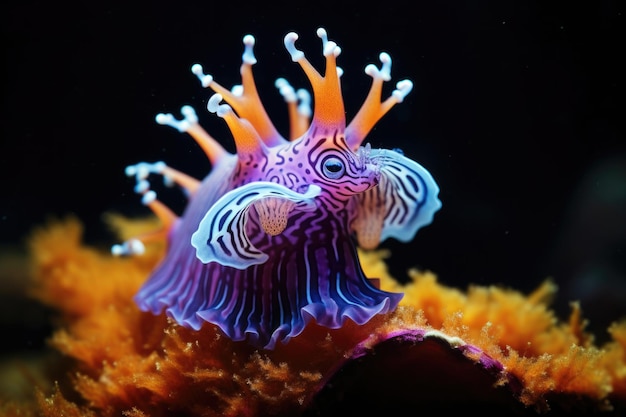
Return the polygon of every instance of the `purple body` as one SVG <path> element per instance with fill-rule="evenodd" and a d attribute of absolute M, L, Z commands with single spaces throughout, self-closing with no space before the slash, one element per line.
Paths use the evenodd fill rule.
<path fill-rule="evenodd" d="M 373 79 L 372 92 L 350 126 L 346 126 L 339 80 L 341 73 L 334 63 L 340 49 L 320 31 L 327 63 L 326 74 L 322 77 L 295 47 L 295 34 L 286 35 L 285 44 L 294 61 L 300 64 L 311 81 L 317 109 L 306 128 L 289 140 L 282 138 L 273 127 L 260 103 L 249 67 L 256 61 L 252 53 L 253 37 L 246 37 L 242 69 L 243 92 L 229 92 L 195 67 L 194 71 L 205 85 L 218 93 L 209 100 L 209 109 L 228 122 L 237 146 L 237 155 L 227 153 L 197 125 L 195 115 L 186 110 L 186 119 L 180 122 L 161 114 L 161 121 L 191 134 L 203 145 L 213 164 L 213 171 L 197 186 L 169 168 L 154 170 L 182 185 L 191 184 L 190 201 L 182 216 L 170 223 L 167 255 L 136 295 L 135 300 L 142 310 L 158 314 L 164 312 L 183 326 L 199 330 L 205 321 L 219 326 L 226 335 L 234 340 L 247 340 L 256 346 L 272 349 L 278 341 L 286 342 L 301 332 L 310 320 L 331 328 L 341 327 L 347 318 L 361 325 L 376 315 L 393 311 L 403 295 L 377 289 L 362 272 L 357 253 L 357 243 L 369 250 L 388 237 L 409 241 L 420 227 L 429 224 L 441 204 L 437 198 L 438 188 L 430 174 L 420 165 L 396 151 L 371 149 L 361 145 L 366 134 L 376 121 L 410 90 L 410 82 L 401 82 L 390 98 L 380 103 L 380 85 L 389 78 L 390 57 L 381 55 L 382 69 L 365 69 Z M 160 203 L 154 197 L 146 198 L 149 187 L 137 185 L 148 204 L 159 214 Z M 291 98 L 283 82 L 281 89 L 289 103 Z M 300 109 L 300 119 L 307 114 Z"/>

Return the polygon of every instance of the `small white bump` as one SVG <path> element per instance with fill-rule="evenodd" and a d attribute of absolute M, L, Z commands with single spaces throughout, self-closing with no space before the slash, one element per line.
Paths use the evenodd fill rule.
<path fill-rule="evenodd" d="M 113 256 L 139 255 L 145 254 L 145 246 L 140 240 L 136 239 L 131 239 L 119 244 L 113 245 L 111 248 L 111 252 Z"/>
<path fill-rule="evenodd" d="M 384 52 L 382 52 L 379 56 L 382 65 L 380 69 L 373 64 L 368 64 L 365 68 L 365 73 L 373 78 L 379 78 L 385 81 L 391 80 L 391 67 L 392 61 L 390 55 Z"/>
<path fill-rule="evenodd" d="M 169 126 L 176 129 L 181 133 L 186 131 L 189 127 L 190 123 L 185 119 L 178 121 L 174 117 L 171 113 L 163 114 L 165 113 L 160 113 L 156 115 L 155 120 L 158 124 L 162 125 Z"/>
<path fill-rule="evenodd" d="M 191 68 L 191 72 L 197 76 L 197 77 L 200 81 L 202 86 L 205 88 L 209 87 L 212 82 L 213 82 L 213 78 L 212 76 L 208 74 L 204 74 L 203 69 L 203 67 L 199 64 L 194 64 Z"/>
<path fill-rule="evenodd" d="M 172 114 L 168 114 L 160 113 L 156 115 L 155 120 L 158 124 L 163 125 L 168 125 L 171 121 L 173 119 L 173 115 Z"/>
<path fill-rule="evenodd" d="M 116 244 L 111 247 L 111 252 L 113 256 L 120 256 L 124 254 L 124 250 L 122 245 Z"/>
<path fill-rule="evenodd" d="M 154 201 L 156 200 L 156 192 L 150 190 L 144 193 L 142 199 L 142 204 L 147 205 L 148 205 Z"/>
<path fill-rule="evenodd" d="M 285 47 L 290 55 L 293 62 L 296 62 L 304 58 L 304 53 L 295 47 L 295 43 L 299 36 L 294 32 L 289 32 L 284 38 L 284 43 Z"/>
<path fill-rule="evenodd" d="M 146 180 L 142 180 L 137 182 L 134 188 L 134 191 L 138 194 L 144 194 L 145 192 L 149 190 L 150 186 L 149 182 Z"/>
<path fill-rule="evenodd" d="M 413 83 L 410 80 L 406 79 L 405 80 L 399 81 L 396 85 L 396 89 L 392 92 L 392 96 L 395 97 L 398 102 L 399 103 L 403 101 L 405 97 L 409 94 L 413 87 Z"/>
<path fill-rule="evenodd" d="M 234 85 L 231 89 L 231 93 L 236 96 L 239 97 L 243 96 L 244 90 L 244 89 L 243 85 L 239 85 L 241 84 L 237 85 Z"/>
<path fill-rule="evenodd" d="M 323 55 L 327 57 L 331 55 L 332 53 L 335 57 L 339 56 L 341 52 L 341 48 L 333 41 L 329 41 L 326 30 L 323 28 L 318 28 L 316 32 L 317 36 L 322 40 L 322 45 Z"/>
<path fill-rule="evenodd" d="M 223 98 L 220 94 L 216 93 L 210 98 L 207 104 L 207 108 L 209 112 L 217 114 L 220 117 L 224 117 L 227 113 L 232 112 L 232 108 L 227 104 L 220 104 Z"/>
<path fill-rule="evenodd" d="M 129 251 L 130 254 L 134 254 L 141 255 L 145 253 L 145 247 L 143 243 L 140 240 L 136 239 L 131 239 L 127 242 Z"/>
<path fill-rule="evenodd" d="M 278 88 L 279 92 L 287 103 L 292 103 L 297 101 L 296 93 L 293 87 L 289 83 L 286 79 L 282 78 L 278 78 L 275 82 L 275 87 Z"/>
<path fill-rule="evenodd" d="M 125 175 L 129 177 L 136 175 L 137 170 L 135 165 L 130 165 L 125 168 Z"/>
<path fill-rule="evenodd" d="M 138 180 L 145 179 L 149 176 L 150 172 L 150 165 L 147 163 L 140 163 L 136 165 L 137 170 L 136 175 L 136 176 Z"/>
<path fill-rule="evenodd" d="M 392 61 L 390 55 L 384 52 L 382 52 L 379 57 L 380 60 L 382 64 L 380 72 L 381 76 L 384 81 L 388 81 L 391 80 L 391 67 Z"/>
<path fill-rule="evenodd" d="M 153 172 L 161 174 L 167 166 L 165 162 L 161 161 L 157 161 L 159 162 L 155 162 L 152 166 L 153 168 Z"/>
<path fill-rule="evenodd" d="M 254 55 L 253 48 L 255 44 L 255 37 L 249 34 L 243 37 L 243 42 L 245 46 L 244 52 L 242 56 L 242 60 L 244 64 L 252 65 L 256 64 L 257 61 Z"/>
<path fill-rule="evenodd" d="M 297 96 L 299 100 L 298 113 L 304 116 L 310 117 L 312 115 L 311 98 L 311 94 L 305 89 L 297 89 Z"/>
<path fill-rule="evenodd" d="M 194 108 L 190 105 L 186 105 L 181 107 L 181 113 L 184 117 L 187 122 L 191 124 L 194 124 L 198 123 L 198 118 Z"/>
<path fill-rule="evenodd" d="M 323 50 L 323 55 L 327 57 L 335 53 L 335 50 L 339 48 L 335 42 L 331 41 L 326 41 Z M 339 54 L 335 54 L 336 57 Z"/>
<path fill-rule="evenodd" d="M 328 40 L 327 33 L 325 29 L 323 28 L 318 28 L 316 32 L 317 36 L 322 40 L 324 46 Z"/>
<path fill-rule="evenodd" d="M 221 102 L 223 98 L 220 94 L 216 93 L 216 94 L 212 95 L 209 100 L 207 104 L 207 108 L 209 112 L 214 113 L 216 113 Z"/>

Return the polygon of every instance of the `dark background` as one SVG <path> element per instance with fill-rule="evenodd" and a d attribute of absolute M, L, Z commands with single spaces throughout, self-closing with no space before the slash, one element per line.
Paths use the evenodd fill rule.
<path fill-rule="evenodd" d="M 503 285 L 529 292 L 550 276 L 560 288 L 554 307 L 565 317 L 569 300 L 579 300 L 592 328 L 602 335 L 610 322 L 626 314 L 626 144 L 624 120 L 624 4 L 617 1 L 461 1 L 415 2 L 410 6 L 387 0 L 377 6 L 359 2 L 309 2 L 310 6 L 261 2 L 176 2 L 128 6 L 122 1 L 86 2 L 82 5 L 27 1 L 2 7 L 3 60 L 0 153 L 0 244 L 21 245 L 29 231 L 51 215 L 75 214 L 85 222 L 87 242 L 106 245 L 114 243 L 101 220 L 101 213 L 112 210 L 132 215 L 147 213 L 123 171 L 129 163 L 160 160 L 200 178 L 211 168 L 195 143 L 188 137 L 153 122 L 156 112 L 177 112 L 182 104 L 194 104 L 206 129 L 232 149 L 232 141 L 223 121 L 202 111 L 210 92 L 202 89 L 188 68 L 197 61 L 225 87 L 238 83 L 243 36 L 249 32 L 256 37 L 256 79 L 264 102 L 280 131 L 286 132 L 286 111 L 272 81 L 284 75 L 298 87 L 305 86 L 302 73 L 283 47 L 283 35 L 292 30 L 299 33 L 298 47 L 320 69 L 322 48 L 314 30 L 321 26 L 343 48 L 338 64 L 344 69 L 343 86 L 349 119 L 357 111 L 369 87 L 370 78 L 362 72 L 367 63 L 377 63 L 381 50 L 392 54 L 394 82 L 409 77 L 415 89 L 379 123 L 368 139 L 374 147 L 398 147 L 429 170 L 440 184 L 443 207 L 431 225 L 421 230 L 411 244 L 384 243 L 394 251 L 389 266 L 398 278 L 411 266 L 436 271 L 441 282 L 464 289 L 470 284 Z M 180 211 L 182 199 L 174 193 L 168 202 Z"/>

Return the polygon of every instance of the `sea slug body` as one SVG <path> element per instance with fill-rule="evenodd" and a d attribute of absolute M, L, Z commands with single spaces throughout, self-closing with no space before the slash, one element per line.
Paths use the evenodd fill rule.
<path fill-rule="evenodd" d="M 376 315 L 394 311 L 403 294 L 381 291 L 364 275 L 358 259 L 357 245 L 371 250 L 388 237 L 409 242 L 420 228 L 429 224 L 441 206 L 436 182 L 427 170 L 398 151 L 373 149 L 362 142 L 378 120 L 413 89 L 411 81 L 403 80 L 386 100 L 381 100 L 383 82 L 390 80 L 391 58 L 387 53 L 380 54 L 381 68 L 369 64 L 364 71 L 372 78 L 372 87 L 359 112 L 347 126 L 340 84 L 343 71 L 335 64 L 341 49 L 319 28 L 326 64 L 325 74 L 320 74 L 296 47 L 297 34 L 286 34 L 284 44 L 293 61 L 299 64 L 312 85 L 315 112 L 310 109 L 311 96 L 304 90 L 296 90 L 282 77 L 275 83 L 288 105 L 290 116 L 290 138 L 284 138 L 272 124 L 261 102 L 252 73 L 255 37 L 246 34 L 241 70 L 242 84 L 229 90 L 221 86 L 196 63 L 191 69 L 203 86 L 216 92 L 208 101 L 208 110 L 225 120 L 236 143 L 236 154 L 229 153 L 199 125 L 195 111 L 187 105 L 181 109 L 182 121 L 169 114 L 158 114 L 157 122 L 190 134 L 206 152 L 213 171 L 201 182 L 162 163 L 142 163 L 128 167 L 126 173 L 137 178 L 136 190 L 163 223 L 168 242 L 167 254 L 134 297 L 140 309 L 157 314 L 164 312 L 181 325 L 198 330 L 206 321 L 218 326 L 231 340 L 245 340 L 260 348 L 273 349 L 279 341 L 284 343 L 301 333 L 309 321 L 331 328 L 338 328 L 348 319 L 362 325 Z M 179 218 L 158 199 L 147 178 L 156 173 L 185 189 L 190 201 Z M 141 253 L 150 236 L 140 236 L 112 248 L 117 255 Z"/>

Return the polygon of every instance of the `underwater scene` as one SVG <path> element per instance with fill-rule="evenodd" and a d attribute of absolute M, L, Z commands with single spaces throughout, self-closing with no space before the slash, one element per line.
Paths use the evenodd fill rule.
<path fill-rule="evenodd" d="M 370 9 L 359 3 L 328 6 L 280 4 L 281 14 L 263 4 L 153 4 L 146 8 L 118 3 L 71 8 L 32 1 L 9 7 L 3 23 L 6 62 L 0 154 L 4 198 L 0 199 L 0 292 L 3 339 L 0 361 L 0 416 L 85 416 L 89 417 L 422 415 L 465 411 L 496 415 L 539 416 L 583 415 L 616 416 L 626 414 L 626 138 L 624 126 L 623 64 L 616 55 L 623 30 L 623 10 L 608 0 L 586 8 L 574 5 L 465 3 L 404 5 L 393 1 Z"/>

